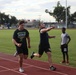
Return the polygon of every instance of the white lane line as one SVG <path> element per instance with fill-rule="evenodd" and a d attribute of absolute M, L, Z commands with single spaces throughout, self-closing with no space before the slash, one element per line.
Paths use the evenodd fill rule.
<path fill-rule="evenodd" d="M 26 75 L 28 74 L 21 73 L 12 69 L 6 68 L 8 67 L 0 66 L 1 67 L 7 70 L 8 71 L 12 71 L 22 75 Z M 4 70 L 4 72 L 5 72 L 5 71 Z"/>
<path fill-rule="evenodd" d="M 1 70 L 0 72 L 5 72 L 9 70 L 7 70 Z"/>

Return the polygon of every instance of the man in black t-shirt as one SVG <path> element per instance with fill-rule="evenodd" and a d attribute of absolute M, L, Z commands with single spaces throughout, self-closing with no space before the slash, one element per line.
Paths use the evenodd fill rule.
<path fill-rule="evenodd" d="M 15 30 L 13 35 L 13 39 L 12 40 L 16 47 L 17 53 L 19 56 L 19 62 L 20 66 L 19 70 L 20 72 L 24 72 L 24 69 L 22 68 L 23 58 L 26 59 L 27 59 L 28 55 L 28 48 L 30 48 L 30 41 L 29 32 L 24 28 L 24 24 L 25 22 L 24 21 L 20 21 L 19 26 L 18 24 L 18 29 Z"/>
<path fill-rule="evenodd" d="M 42 22 L 39 26 L 40 30 L 39 29 L 40 36 L 40 40 L 39 49 L 38 53 L 33 52 L 31 56 L 30 57 L 31 59 L 36 56 L 37 57 L 41 57 L 45 51 L 45 53 L 46 53 L 48 57 L 48 61 L 50 65 L 50 70 L 54 71 L 55 70 L 57 69 L 52 65 L 51 54 L 51 50 L 49 42 L 49 38 L 55 38 L 55 36 L 49 36 L 47 32 L 50 31 L 50 30 L 56 28 L 54 27 L 45 28 L 45 26 Z"/>

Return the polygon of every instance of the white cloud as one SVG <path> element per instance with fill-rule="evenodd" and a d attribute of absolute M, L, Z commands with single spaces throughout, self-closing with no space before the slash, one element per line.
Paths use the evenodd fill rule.
<path fill-rule="evenodd" d="M 23 18 L 28 19 L 39 19 L 39 15 L 41 15 L 41 19 L 45 21 L 54 21 L 54 19 L 50 16 L 48 15 L 50 14 L 45 13 L 45 9 L 52 10 L 53 10 L 53 7 L 56 6 L 57 2 L 58 1 L 60 1 L 62 5 L 66 6 L 65 5 L 66 0 L 4 0 L 0 0 L 0 11 L 2 12 L 6 12 L 4 13 L 9 14 L 15 16 L 19 19 Z M 75 4 L 76 2 L 75 0 L 70 1 L 72 0 L 67 0 L 69 2 L 67 4 L 71 6 L 71 11 L 72 13 L 75 12 L 76 6 Z"/>

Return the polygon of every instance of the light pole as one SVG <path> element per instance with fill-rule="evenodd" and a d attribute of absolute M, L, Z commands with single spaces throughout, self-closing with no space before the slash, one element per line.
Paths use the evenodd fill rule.
<path fill-rule="evenodd" d="M 66 1 L 66 11 L 65 12 L 66 16 L 65 14 L 66 20 L 66 29 L 68 27 L 67 24 L 67 0 Z"/>

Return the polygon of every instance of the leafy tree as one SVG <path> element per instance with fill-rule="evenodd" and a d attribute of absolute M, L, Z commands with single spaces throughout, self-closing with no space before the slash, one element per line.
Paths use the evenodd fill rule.
<path fill-rule="evenodd" d="M 75 11 L 72 15 L 71 13 L 70 21 L 72 22 L 76 22 L 76 13 Z"/>
<path fill-rule="evenodd" d="M 57 23 L 61 22 L 62 19 L 63 21 L 64 16 L 63 16 L 65 13 L 64 14 L 65 10 L 64 12 L 65 8 L 62 6 L 61 6 L 60 2 L 58 2 L 56 7 L 55 8 L 53 12 L 53 16 L 56 20 L 57 21 L 59 22 Z"/>
<path fill-rule="evenodd" d="M 7 25 L 9 22 L 10 25 L 15 24 L 18 22 L 18 21 L 15 16 L 7 15 L 5 13 L 1 13 L 0 11 L 0 24 L 4 24 L 3 25 L 6 23 Z"/>
<path fill-rule="evenodd" d="M 15 16 L 11 16 L 10 21 L 12 24 L 16 24 L 18 21 Z"/>
<path fill-rule="evenodd" d="M 58 23 L 61 22 L 65 22 L 66 20 L 66 15 L 65 17 L 66 13 L 66 8 L 59 3 L 61 2 L 58 1 L 56 6 L 54 8 L 53 12 L 49 12 L 46 8 L 45 12 L 48 13 L 55 18 Z M 68 6 L 67 9 L 67 18 L 69 21 L 70 17 L 70 6 Z"/>

